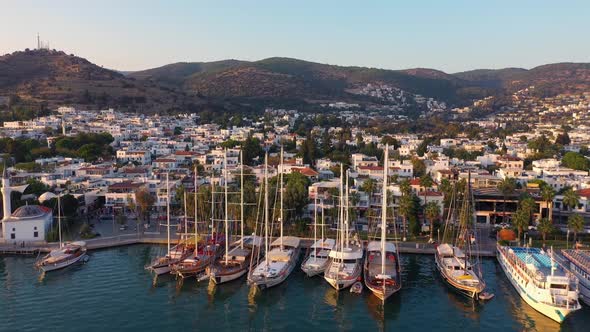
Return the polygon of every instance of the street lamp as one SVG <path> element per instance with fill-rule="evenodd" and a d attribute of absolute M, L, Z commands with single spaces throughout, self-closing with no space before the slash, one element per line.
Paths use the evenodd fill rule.
<path fill-rule="evenodd" d="M 569 235 L 570 231 L 571 230 L 567 229 L 566 240 L 566 249 L 569 249 Z"/>

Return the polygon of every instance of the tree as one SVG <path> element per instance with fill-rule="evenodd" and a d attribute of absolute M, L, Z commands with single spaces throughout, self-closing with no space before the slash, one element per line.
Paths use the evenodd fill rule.
<path fill-rule="evenodd" d="M 555 196 L 555 192 L 553 188 L 546 184 L 545 185 L 541 185 L 541 189 L 540 194 L 541 194 L 541 198 L 545 201 L 548 213 L 547 216 L 549 221 L 552 222 L 552 216 L 553 200 Z"/>
<path fill-rule="evenodd" d="M 500 192 L 502 193 L 503 197 L 503 216 L 502 221 L 506 223 L 506 205 L 507 197 L 512 194 L 513 194 L 516 189 L 516 180 L 512 178 L 507 177 L 502 180 L 502 181 L 498 183 L 497 187 Z"/>
<path fill-rule="evenodd" d="M 242 144 L 242 149 L 244 164 L 251 166 L 255 164 L 255 159 L 257 159 L 262 156 L 263 156 L 264 152 L 260 144 L 260 139 L 250 136 Z"/>
<path fill-rule="evenodd" d="M 150 221 L 150 213 L 151 208 L 155 202 L 155 199 L 149 192 L 146 188 L 139 188 L 135 193 L 135 199 L 137 203 L 139 210 L 140 217 L 148 223 L 149 225 Z"/>
<path fill-rule="evenodd" d="M 432 178 L 429 174 L 427 174 L 420 177 L 420 186 L 423 187 L 424 187 L 423 195 L 425 207 L 426 207 L 427 203 L 427 195 L 428 191 L 432 186 L 434 182 Z M 426 219 L 426 215 L 424 215 L 425 220 Z"/>
<path fill-rule="evenodd" d="M 577 242 L 577 233 L 582 232 L 584 229 L 584 218 L 579 214 L 575 213 L 571 215 L 570 215 L 568 219 L 568 229 L 574 233 L 574 242 Z"/>
<path fill-rule="evenodd" d="M 576 152 L 567 152 L 564 156 L 561 161 L 563 166 L 578 170 L 588 171 L 590 167 L 590 160 L 589 160 L 581 154 Z"/>
<path fill-rule="evenodd" d="M 529 223 L 529 216 L 526 211 L 520 208 L 518 208 L 513 217 L 513 224 L 516 229 L 517 228 L 519 244 L 520 243 L 521 235 L 522 234 L 524 229 L 528 227 Z"/>
<path fill-rule="evenodd" d="M 30 179 L 26 181 L 28 185 L 24 192 L 24 194 L 33 194 L 37 196 L 37 197 L 41 195 L 49 190 L 49 187 L 42 182 L 36 179 Z"/>
<path fill-rule="evenodd" d="M 426 166 L 423 160 L 420 159 L 416 157 L 413 157 L 411 160 L 413 167 L 413 172 L 414 176 L 419 177 L 420 177 L 426 173 Z"/>
<path fill-rule="evenodd" d="M 284 175 L 285 183 L 285 188 L 284 199 L 285 209 L 290 210 L 295 212 L 295 216 L 297 217 L 301 216 L 303 209 L 308 203 L 308 188 L 310 181 L 307 177 L 298 172 L 294 172 L 285 176 Z"/>
<path fill-rule="evenodd" d="M 580 197 L 578 193 L 571 188 L 569 188 L 564 192 L 563 203 L 564 205 L 568 207 L 568 211 L 572 212 L 572 209 L 577 207 L 579 203 Z"/>
<path fill-rule="evenodd" d="M 543 241 L 543 243 L 545 243 L 547 234 L 554 232 L 555 228 L 552 223 L 552 221 L 548 218 L 543 218 L 539 223 L 537 228 L 540 233 L 541 233 Z"/>
<path fill-rule="evenodd" d="M 406 178 L 400 185 L 400 190 L 402 195 L 400 199 L 399 209 L 399 213 L 402 217 L 403 229 L 403 241 L 407 240 L 406 239 L 407 231 L 407 222 L 409 218 L 413 211 L 414 204 L 411 189 L 410 183 Z"/>
<path fill-rule="evenodd" d="M 369 199 L 370 199 L 372 194 L 375 192 L 376 188 L 376 180 L 375 180 L 371 178 L 367 178 L 360 187 L 362 191 L 363 191 L 369 195 Z"/>
<path fill-rule="evenodd" d="M 535 211 L 536 204 L 534 199 L 532 197 L 528 196 L 527 196 L 520 201 L 520 205 L 521 207 L 525 212 L 528 218 L 527 221 L 531 222 L 530 221 L 532 216 Z"/>
<path fill-rule="evenodd" d="M 563 133 L 558 135 L 555 141 L 555 144 L 565 145 L 569 145 L 571 142 L 571 140 L 567 132 L 565 132 Z"/>
<path fill-rule="evenodd" d="M 429 202 L 425 205 L 425 216 L 428 221 L 429 221 L 430 227 L 430 239 L 432 242 L 433 238 L 434 226 L 434 222 L 438 220 L 440 217 L 440 208 L 439 206 L 436 202 L 433 201 Z"/>

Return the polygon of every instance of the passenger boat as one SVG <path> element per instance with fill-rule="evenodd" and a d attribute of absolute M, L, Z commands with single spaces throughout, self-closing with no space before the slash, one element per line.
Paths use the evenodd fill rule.
<path fill-rule="evenodd" d="M 59 194 L 57 197 L 57 214 L 58 224 L 59 248 L 52 250 L 45 256 L 35 263 L 35 266 L 43 272 L 48 272 L 64 268 L 81 261 L 85 261 L 89 258 L 86 254 L 87 250 L 85 242 L 80 241 L 69 243 L 64 245 L 62 241 L 61 222 L 61 200 Z"/>
<path fill-rule="evenodd" d="M 170 273 L 172 265 L 179 263 L 186 258 L 193 252 L 194 248 L 187 245 L 187 243 L 181 241 L 173 247 L 171 247 L 170 230 L 170 211 L 169 176 L 167 172 L 166 176 L 167 196 L 167 218 L 167 222 L 166 226 L 167 230 L 167 253 L 163 256 L 157 257 L 145 268 L 151 271 L 156 275 L 160 275 Z"/>
<path fill-rule="evenodd" d="M 568 250 L 563 250 L 562 254 L 569 264 L 569 268 L 572 273 L 576 276 L 579 281 L 579 299 L 583 301 L 586 305 L 590 305 L 590 252 L 583 250 L 576 250 L 570 249 Z"/>
<path fill-rule="evenodd" d="M 241 162 L 240 171 L 241 169 L 240 184 L 241 188 L 240 193 L 240 239 L 229 245 L 229 227 L 227 193 L 227 180 L 225 182 L 225 232 L 226 236 L 225 240 L 226 248 L 224 255 L 207 268 L 207 273 L 212 282 L 219 284 L 235 280 L 245 275 L 249 271 L 251 257 L 254 249 L 260 247 L 262 241 L 260 237 L 254 235 L 250 236 L 244 236 L 244 198 L 243 165 L 242 154 L 240 153 Z M 225 167 L 226 177 L 227 178 L 227 168 Z"/>
<path fill-rule="evenodd" d="M 314 241 L 307 256 L 302 263 L 301 267 L 308 277 L 312 277 L 324 273 L 325 270 L 328 264 L 328 258 L 330 251 L 335 247 L 335 239 L 324 238 L 324 210 L 322 203 L 322 221 L 321 238 L 317 240 L 317 197 L 314 206 Z"/>
<path fill-rule="evenodd" d="M 449 212 L 443 236 L 443 243 L 437 246 L 435 252 L 435 263 L 440 275 L 447 285 L 459 293 L 475 300 L 479 300 L 481 295 L 484 291 L 486 286 L 481 267 L 481 260 L 477 253 L 477 243 L 475 235 L 475 218 L 473 217 L 472 196 L 469 173 L 467 185 L 462 200 L 462 204 L 459 219 L 459 226 L 454 243 L 444 241 L 447 236 L 452 237 L 448 232 L 452 232 L 456 229 L 451 226 L 450 220 L 454 218 L 454 210 L 452 206 L 455 201 L 455 196 L 451 201 L 449 208 Z M 489 299 L 492 295 L 486 293 L 485 297 Z"/>
<path fill-rule="evenodd" d="M 563 322 L 569 314 L 581 308 L 578 298 L 578 279 L 554 260 L 553 256 L 538 248 L 508 247 L 497 245 L 497 258 L 508 279 L 524 301 L 539 312 L 559 323 Z"/>
<path fill-rule="evenodd" d="M 392 242 L 386 240 L 387 230 L 387 212 L 388 208 L 387 191 L 388 169 L 388 146 L 386 146 L 384 156 L 384 167 L 382 191 L 381 225 L 380 224 L 381 233 L 379 241 L 370 241 L 367 246 L 367 252 L 365 256 L 364 273 L 364 279 L 366 287 L 372 291 L 380 300 L 384 301 L 390 296 L 401 289 L 401 272 L 400 257 L 397 246 Z"/>
<path fill-rule="evenodd" d="M 353 285 L 356 281 L 360 279 L 363 267 L 362 263 L 363 255 L 363 245 L 355 236 L 351 236 L 349 227 L 348 210 L 345 206 L 343 183 L 344 174 L 342 164 L 341 165 L 340 200 L 338 235 L 336 247 L 329 252 L 329 261 L 324 274 L 324 278 L 331 286 L 337 290 L 343 290 Z"/>
<path fill-rule="evenodd" d="M 268 201 L 268 182 L 267 159 L 265 165 L 265 238 L 266 248 L 265 259 L 250 271 L 248 278 L 248 284 L 254 285 L 261 290 L 275 286 L 283 282 L 290 275 L 297 263 L 300 253 L 300 239 L 297 237 L 283 235 L 283 175 L 281 171 L 279 180 L 280 190 L 280 215 L 278 219 L 280 226 L 280 235 L 269 247 L 269 229 L 268 218 L 269 214 Z M 283 152 L 281 148 L 281 166 L 283 158 Z"/>

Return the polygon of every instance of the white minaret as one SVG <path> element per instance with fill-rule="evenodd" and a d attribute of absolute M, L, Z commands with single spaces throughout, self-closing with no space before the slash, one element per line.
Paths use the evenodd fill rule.
<path fill-rule="evenodd" d="M 66 124 L 65 119 L 62 118 L 62 135 L 65 136 L 66 136 Z"/>
<path fill-rule="evenodd" d="M 11 215 L 11 190 L 9 177 L 5 168 L 3 173 L 2 180 L 2 188 L 1 190 L 3 198 L 3 207 L 4 215 L 2 220 L 4 220 L 8 219 Z"/>

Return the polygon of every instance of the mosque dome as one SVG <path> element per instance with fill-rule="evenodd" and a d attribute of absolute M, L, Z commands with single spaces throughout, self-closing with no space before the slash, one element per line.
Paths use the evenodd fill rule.
<path fill-rule="evenodd" d="M 37 205 L 25 205 L 27 206 L 22 206 L 17 209 L 12 213 L 12 217 L 15 218 L 21 218 L 19 219 L 28 218 L 33 218 L 40 217 L 46 214 L 51 212 L 51 209 Z"/>

